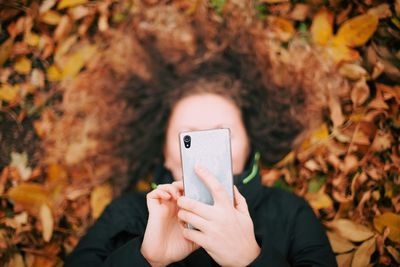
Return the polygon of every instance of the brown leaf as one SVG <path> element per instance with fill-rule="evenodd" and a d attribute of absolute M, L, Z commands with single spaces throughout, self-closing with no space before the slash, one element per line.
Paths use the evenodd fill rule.
<path fill-rule="evenodd" d="M 14 39 L 10 38 L 5 41 L 5 42 L 1 44 L 0 49 L 0 66 L 1 66 L 7 61 L 11 54 L 13 45 L 13 40 Z"/>
<path fill-rule="evenodd" d="M 100 216 L 106 206 L 111 202 L 112 198 L 112 189 L 110 185 L 108 184 L 104 184 L 95 187 L 91 194 L 90 200 L 90 204 L 93 218 L 96 219 Z"/>
<path fill-rule="evenodd" d="M 365 79 L 362 79 L 356 83 L 352 89 L 351 94 L 351 99 L 355 107 L 361 106 L 368 98 L 370 94 L 368 85 L 366 83 Z"/>
<path fill-rule="evenodd" d="M 380 5 L 375 7 L 368 10 L 368 13 L 373 15 L 380 19 L 381 19 L 393 16 L 392 15 L 392 12 L 391 12 L 389 4 L 385 3 L 384 4 L 380 4 Z"/>
<path fill-rule="evenodd" d="M 361 244 L 359 248 L 356 251 L 353 258 L 352 263 L 352 267 L 364 267 L 369 265 L 371 256 L 374 252 L 376 248 L 376 242 L 375 237 L 374 237 L 370 239 Z"/>
<path fill-rule="evenodd" d="M 338 267 L 351 267 L 351 263 L 353 259 L 354 255 L 354 252 L 349 252 L 351 253 L 340 254 L 336 256 L 336 260 L 337 260 Z"/>
<path fill-rule="evenodd" d="M 356 242 L 360 242 L 368 239 L 372 237 L 374 234 L 370 229 L 363 225 L 359 224 L 347 219 L 338 219 L 332 221 L 328 223 L 328 226 L 336 230 L 337 233 L 343 237 L 346 238 L 351 241 Z"/>
<path fill-rule="evenodd" d="M 356 64 L 345 63 L 340 66 L 339 71 L 340 74 L 352 80 L 358 80 L 362 78 L 367 77 L 368 75 L 367 71 L 362 67 Z"/>
<path fill-rule="evenodd" d="M 363 14 L 350 19 L 343 23 L 340 27 L 336 35 L 336 38 L 338 42 L 345 45 L 345 46 L 352 47 L 360 46 L 366 43 L 376 30 L 378 25 L 379 20 L 375 15 L 369 14 Z"/>
<path fill-rule="evenodd" d="M 389 245 L 389 246 L 386 247 L 386 248 L 390 254 L 395 260 L 399 265 L 400 263 L 400 252 L 393 247 Z"/>
<path fill-rule="evenodd" d="M 354 249 L 355 247 L 353 244 L 346 239 L 342 237 L 334 232 L 330 231 L 328 231 L 327 234 L 328 237 L 333 250 L 336 253 L 345 253 L 350 251 Z"/>
<path fill-rule="evenodd" d="M 400 215 L 389 212 L 387 212 L 383 214 L 374 218 L 374 225 L 376 229 L 380 232 L 382 232 L 385 227 L 388 227 L 390 230 L 389 236 L 388 236 L 392 241 L 400 243 Z"/>

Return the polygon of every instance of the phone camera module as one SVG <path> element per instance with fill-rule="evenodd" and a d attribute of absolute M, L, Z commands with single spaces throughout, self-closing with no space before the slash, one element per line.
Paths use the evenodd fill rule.
<path fill-rule="evenodd" d="M 188 135 L 186 135 L 186 137 L 185 135 L 183 139 L 184 143 L 184 144 L 186 148 L 190 148 L 191 144 L 191 137 Z"/>

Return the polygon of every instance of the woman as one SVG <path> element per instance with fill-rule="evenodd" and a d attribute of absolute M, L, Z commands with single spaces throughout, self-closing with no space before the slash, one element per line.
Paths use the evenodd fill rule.
<path fill-rule="evenodd" d="M 144 140 L 157 142 L 157 136 L 163 140 L 160 150 L 149 150 L 150 155 L 157 153 L 164 155 L 154 176 L 155 189 L 147 193 L 128 192 L 116 199 L 108 206 L 95 224 L 91 227 L 67 260 L 66 266 L 185 266 L 336 266 L 335 258 L 322 226 L 307 203 L 301 198 L 279 189 L 263 187 L 260 178 L 259 167 L 260 155 L 267 163 L 280 157 L 299 131 L 299 126 L 282 113 L 280 119 L 287 120 L 286 128 L 277 122 L 277 116 L 267 116 L 278 103 L 266 105 L 265 90 L 248 86 L 245 79 L 240 79 L 240 74 L 211 64 L 202 67 L 182 78 L 173 77 L 174 82 L 165 84 L 167 95 L 160 97 L 159 110 L 163 104 L 170 107 L 169 112 L 155 117 L 148 116 L 150 105 L 144 91 L 137 88 L 136 93 L 142 91 L 140 108 L 144 111 L 137 118 L 148 117 L 146 120 L 165 121 L 165 130 L 160 124 L 158 133 L 154 133 L 151 129 L 146 132 L 139 123 L 135 130 L 142 133 Z M 184 197 L 178 137 L 180 131 L 220 128 L 230 128 L 231 134 L 232 160 L 234 177 L 234 207 L 230 204 L 227 194 L 212 173 L 200 166 L 194 170 L 212 192 L 215 203 L 211 206 Z M 199 230 L 192 230 L 185 227 L 188 222 Z M 273 97 L 267 100 L 273 103 Z"/>

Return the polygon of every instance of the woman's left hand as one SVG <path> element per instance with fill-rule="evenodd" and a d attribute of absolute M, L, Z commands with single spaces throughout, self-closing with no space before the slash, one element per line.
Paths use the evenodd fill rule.
<path fill-rule="evenodd" d="M 252 220 L 250 216 L 245 198 L 239 192 L 235 185 L 234 188 L 234 196 L 235 204 L 233 206 L 228 194 L 222 184 L 207 170 L 197 165 L 195 171 L 212 193 L 214 201 L 214 205 L 208 205 L 198 201 L 183 196 L 178 199 L 178 206 L 180 209 L 178 216 L 181 220 L 193 226 L 199 230 L 184 228 L 183 232 L 184 237 L 194 242 L 205 249 L 210 256 L 221 266 L 247 266 L 260 254 L 260 248 L 256 242 Z"/>

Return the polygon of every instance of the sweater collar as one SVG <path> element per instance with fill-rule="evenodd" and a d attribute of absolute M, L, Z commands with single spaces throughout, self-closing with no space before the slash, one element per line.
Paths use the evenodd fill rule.
<path fill-rule="evenodd" d="M 239 174 L 233 176 L 234 183 L 237 187 L 239 191 L 246 199 L 248 205 L 250 209 L 254 209 L 258 202 L 262 188 L 260 174 L 260 153 L 256 151 L 252 150 L 247 161 L 243 172 Z M 172 174 L 168 169 L 164 167 L 164 164 L 160 164 L 156 169 L 154 175 L 154 179 L 152 183 L 151 182 L 151 187 L 154 188 L 159 184 L 172 183 L 174 180 Z"/>

